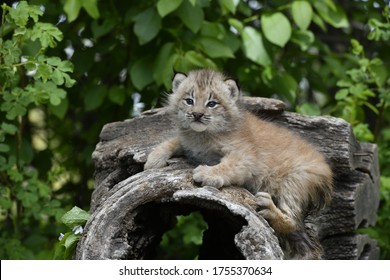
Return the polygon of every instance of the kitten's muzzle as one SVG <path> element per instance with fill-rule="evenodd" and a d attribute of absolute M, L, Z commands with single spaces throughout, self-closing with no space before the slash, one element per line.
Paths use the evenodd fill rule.
<path fill-rule="evenodd" d="M 192 114 L 194 118 L 194 121 L 201 121 L 201 119 L 204 115 L 203 113 L 193 112 Z"/>

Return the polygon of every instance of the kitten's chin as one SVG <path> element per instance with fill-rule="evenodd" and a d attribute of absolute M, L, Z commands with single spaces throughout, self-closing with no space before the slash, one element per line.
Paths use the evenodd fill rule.
<path fill-rule="evenodd" d="M 195 131 L 198 132 L 202 132 L 206 130 L 207 128 L 208 127 L 204 124 L 199 122 L 193 122 L 190 124 L 190 128 Z"/>

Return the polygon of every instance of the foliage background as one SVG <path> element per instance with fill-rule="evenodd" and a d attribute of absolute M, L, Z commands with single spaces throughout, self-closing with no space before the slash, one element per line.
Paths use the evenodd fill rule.
<path fill-rule="evenodd" d="M 52 259 L 59 233 L 68 231 L 61 221 L 61 216 L 75 205 L 88 210 L 93 183 L 93 166 L 91 156 L 104 124 L 129 118 L 137 114 L 143 103 L 146 108 L 160 106 L 162 93 L 170 90 L 170 81 L 174 70 L 184 72 L 196 68 L 205 67 L 222 70 L 240 81 L 243 90 L 249 95 L 280 98 L 289 104 L 290 110 L 312 115 L 325 114 L 342 117 L 351 123 L 358 138 L 362 141 L 376 142 L 379 146 L 381 173 L 381 204 L 378 214 L 377 227 L 365 230 L 379 241 L 382 259 L 390 259 L 390 111 L 389 48 L 390 30 L 389 1 L 355 0 L 260 1 L 250 0 L 180 0 L 110 1 L 86 0 L 33 0 L 28 3 L 38 5 L 43 12 L 27 13 L 28 21 L 19 26 L 3 17 L 0 46 L 0 208 L 0 259 Z M 21 33 L 22 27 L 32 29 L 38 22 L 46 22 L 57 28 L 52 35 L 53 45 L 45 44 L 40 33 Z M 47 69 L 47 65 L 55 69 L 59 59 L 68 66 L 59 74 Z M 27 63 L 21 63 L 21 57 L 29 59 Z M 33 74 L 27 72 L 34 70 L 34 66 L 39 69 Z M 18 50 L 10 55 L 10 49 Z M 45 98 L 37 98 L 39 92 Z"/>

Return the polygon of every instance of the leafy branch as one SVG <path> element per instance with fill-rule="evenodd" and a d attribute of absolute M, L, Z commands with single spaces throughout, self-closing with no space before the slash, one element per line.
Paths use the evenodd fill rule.
<path fill-rule="evenodd" d="M 21 1 L 15 6 L 11 7 L 6 4 L 2 4 L 2 22 L 0 38 L 0 160 L 0 222 L 6 226 L 0 235 L 0 245 L 3 249 L 0 254 L 0 258 L 27 258 L 33 253 L 22 243 L 32 237 L 25 234 L 30 231 L 29 227 L 32 222 L 44 227 L 50 226 L 49 219 L 55 219 L 58 214 L 62 212 L 59 201 L 53 198 L 50 182 L 45 179 L 45 174 L 40 174 L 38 170 L 31 165 L 35 152 L 34 147 L 28 139 L 32 125 L 26 115 L 32 110 L 46 105 L 57 106 L 61 104 L 66 96 L 66 92 L 61 86 L 68 88 L 73 86 L 75 82 L 70 76 L 73 71 L 73 66 L 71 62 L 55 57 L 45 55 L 48 48 L 54 48 L 63 38 L 62 32 L 52 24 L 39 22 L 39 17 L 44 14 L 40 7 L 35 5 L 30 5 L 25 1 Z M 25 50 L 34 49 L 32 45 L 34 41 L 39 43 L 39 49 L 35 55 L 29 57 Z"/>

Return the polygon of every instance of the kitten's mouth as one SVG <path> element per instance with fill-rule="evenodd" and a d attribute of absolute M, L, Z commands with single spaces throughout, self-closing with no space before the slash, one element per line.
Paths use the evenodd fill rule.
<path fill-rule="evenodd" d="M 208 125 L 206 125 L 202 122 L 199 120 L 195 120 L 197 121 L 193 121 L 190 125 L 190 128 L 195 131 L 197 132 L 201 132 L 206 130 L 207 126 Z"/>

